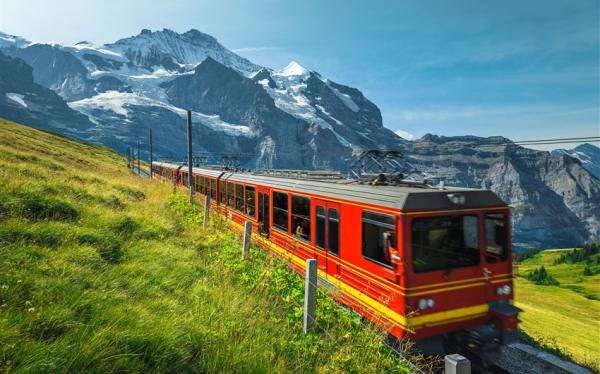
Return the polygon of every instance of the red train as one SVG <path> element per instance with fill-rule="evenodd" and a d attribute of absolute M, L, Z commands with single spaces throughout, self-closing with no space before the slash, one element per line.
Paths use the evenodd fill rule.
<path fill-rule="evenodd" d="M 378 185 L 266 176 L 252 173 L 241 173 L 205 168 L 193 168 L 194 189 L 198 195 L 210 195 L 212 208 L 225 215 L 239 226 L 245 221 L 252 221 L 256 243 L 287 259 L 297 272 L 304 273 L 306 259 L 317 258 L 319 284 L 334 291 L 340 301 L 386 329 L 397 338 L 409 337 L 427 350 L 438 351 L 442 343 L 468 339 L 491 340 L 503 343 L 514 341 L 517 336 L 518 309 L 512 305 L 513 294 L 511 254 L 511 224 L 509 207 L 491 191 L 423 185 Z M 179 165 L 155 162 L 153 168 L 155 177 L 188 186 L 188 172 Z"/>

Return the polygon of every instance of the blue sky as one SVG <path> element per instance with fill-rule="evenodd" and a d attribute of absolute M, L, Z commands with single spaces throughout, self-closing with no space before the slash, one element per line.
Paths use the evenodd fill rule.
<path fill-rule="evenodd" d="M 488 1 L 337 1 L 295 0 L 236 1 L 232 0 L 205 1 L 177 0 L 168 1 L 80 0 L 0 0 L 0 30 L 36 41 L 70 43 L 87 40 L 101 44 L 139 33 L 142 28 L 156 29 L 169 28 L 179 32 L 194 28 L 215 36 L 222 44 L 259 64 L 278 69 L 293 60 L 334 80 L 358 88 L 382 110 L 384 125 L 394 130 L 402 129 L 418 138 L 428 132 L 443 135 L 502 135 L 516 140 L 558 137 L 600 136 L 600 0 Z"/>

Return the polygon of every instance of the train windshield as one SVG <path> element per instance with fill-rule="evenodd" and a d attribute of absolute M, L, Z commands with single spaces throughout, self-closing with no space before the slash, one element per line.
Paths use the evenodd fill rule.
<path fill-rule="evenodd" d="M 478 218 L 474 215 L 464 215 L 460 216 L 452 216 L 417 218 L 412 221 L 412 247 L 413 267 L 415 272 L 426 272 L 478 265 L 480 261 L 480 253 L 478 233 Z"/>

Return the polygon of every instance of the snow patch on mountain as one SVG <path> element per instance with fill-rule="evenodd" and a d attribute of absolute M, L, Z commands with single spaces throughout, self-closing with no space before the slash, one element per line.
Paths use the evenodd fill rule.
<path fill-rule="evenodd" d="M 119 40 L 112 44 L 105 45 L 105 47 L 126 57 L 134 64 L 147 67 L 153 66 L 157 62 L 164 63 L 165 59 L 172 59 L 172 63 L 197 65 L 209 57 L 236 70 L 245 76 L 249 76 L 262 68 L 225 48 L 213 37 L 193 29 L 185 33 L 180 34 L 168 29 L 154 32 L 144 29 L 139 35 Z"/>
<path fill-rule="evenodd" d="M 306 77 L 309 73 L 309 71 L 295 61 L 291 61 L 286 67 L 281 70 L 274 73 L 274 75 L 280 76 L 283 77 Z"/>
<path fill-rule="evenodd" d="M 24 38 L 0 32 L 0 48 L 7 47 L 23 48 L 33 43 Z"/>
<path fill-rule="evenodd" d="M 354 112 L 358 112 L 360 109 L 356 103 L 354 102 L 350 96 L 346 94 L 341 92 L 337 89 L 329 84 L 328 85 L 328 86 L 335 94 L 348 108 Z"/>
<path fill-rule="evenodd" d="M 113 91 L 108 91 L 92 97 L 68 103 L 71 108 L 86 114 L 97 121 L 100 118 L 97 111 L 110 111 L 117 115 L 125 117 L 125 121 L 129 121 L 127 118 L 134 106 L 141 106 L 155 108 L 162 108 L 174 112 L 184 119 L 187 115 L 187 111 L 164 102 L 151 99 L 136 93 L 132 93 Z M 256 136 L 249 126 L 240 124 L 232 124 L 224 121 L 217 115 L 209 115 L 197 112 L 192 112 L 192 118 L 195 123 L 199 123 L 216 131 L 224 132 L 229 135 L 252 137 Z"/>
<path fill-rule="evenodd" d="M 26 108 L 28 107 L 28 106 L 24 100 L 24 95 L 15 93 L 6 93 L 6 97 L 11 100 Z"/>
<path fill-rule="evenodd" d="M 394 131 L 396 135 L 397 135 L 404 139 L 409 140 L 414 140 L 414 135 L 412 134 L 407 131 L 400 129 L 398 129 Z"/>

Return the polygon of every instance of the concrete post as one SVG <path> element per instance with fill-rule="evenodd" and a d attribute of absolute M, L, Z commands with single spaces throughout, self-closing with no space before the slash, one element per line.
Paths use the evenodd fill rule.
<path fill-rule="evenodd" d="M 314 313 L 316 305 L 316 297 L 317 275 L 317 259 L 308 259 L 306 263 L 305 288 L 304 309 L 303 323 L 304 325 L 304 333 L 306 334 L 310 329 L 315 322 Z"/>
<path fill-rule="evenodd" d="M 471 364 L 469 360 L 463 356 L 458 354 L 449 354 L 451 355 L 446 355 L 444 359 L 445 363 L 445 374 L 471 374 Z"/>
<path fill-rule="evenodd" d="M 210 210 L 210 205 L 211 199 L 209 195 L 205 195 L 204 204 L 204 210 L 203 227 L 206 229 L 208 226 Z"/>
<path fill-rule="evenodd" d="M 187 126 L 188 148 L 188 169 L 189 199 L 192 203 L 194 194 L 193 187 L 194 187 L 193 182 L 192 169 L 193 165 L 192 152 L 192 114 L 190 110 L 187 111 Z"/>
<path fill-rule="evenodd" d="M 244 260 L 248 258 L 248 255 L 251 238 L 252 230 L 252 222 L 250 221 L 246 221 L 244 225 L 244 233 L 242 247 L 242 259 Z"/>

